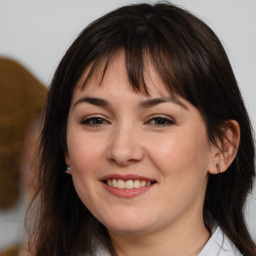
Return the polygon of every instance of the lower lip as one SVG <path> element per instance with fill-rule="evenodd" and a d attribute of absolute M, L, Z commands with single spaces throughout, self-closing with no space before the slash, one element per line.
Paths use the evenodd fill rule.
<path fill-rule="evenodd" d="M 154 184 L 151 184 L 151 185 L 139 188 L 131 189 L 120 189 L 112 187 L 104 183 L 103 184 L 103 185 L 108 192 L 118 197 L 123 198 L 132 198 L 140 195 L 146 192 L 153 187 Z"/>

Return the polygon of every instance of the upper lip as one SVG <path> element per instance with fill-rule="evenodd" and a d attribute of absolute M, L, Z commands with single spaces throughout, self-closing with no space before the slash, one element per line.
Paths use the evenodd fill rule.
<path fill-rule="evenodd" d="M 99 180 L 104 181 L 112 179 L 117 179 L 118 181 L 118 179 L 126 181 L 129 180 L 139 180 L 148 181 L 152 182 L 157 180 L 146 177 L 134 174 L 124 174 L 126 175 L 120 174 L 110 174 L 108 175 L 103 176 L 103 177 Z"/>

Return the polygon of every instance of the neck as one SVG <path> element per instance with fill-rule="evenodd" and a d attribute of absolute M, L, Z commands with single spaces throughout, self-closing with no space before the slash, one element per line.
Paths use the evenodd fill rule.
<path fill-rule="evenodd" d="M 117 252 L 118 256 L 138 256 L 142 255 L 153 256 L 157 255 L 180 256 L 194 256 L 199 252 L 209 239 L 210 235 L 203 222 L 203 217 L 199 218 L 195 215 L 194 217 L 187 219 L 181 223 L 175 223 L 168 227 L 164 227 L 160 230 L 152 230 L 149 234 L 149 232 L 146 233 L 140 232 L 128 234 L 117 233 L 109 231 L 110 236 Z"/>

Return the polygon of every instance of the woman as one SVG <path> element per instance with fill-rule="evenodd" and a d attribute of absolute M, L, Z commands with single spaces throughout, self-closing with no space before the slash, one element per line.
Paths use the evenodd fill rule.
<path fill-rule="evenodd" d="M 256 249 L 246 227 L 243 216 L 243 208 L 246 197 L 251 188 L 254 175 L 254 145 L 251 126 L 232 70 L 224 50 L 216 35 L 201 21 L 188 12 L 170 4 L 141 4 L 118 9 L 96 20 L 83 31 L 71 46 L 57 68 L 49 93 L 41 141 L 41 169 L 39 189 L 40 210 L 32 237 L 34 255 L 221 255 L 256 255 Z"/>

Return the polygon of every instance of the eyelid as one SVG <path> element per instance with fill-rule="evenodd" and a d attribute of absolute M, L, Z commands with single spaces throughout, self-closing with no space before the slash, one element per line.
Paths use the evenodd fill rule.
<path fill-rule="evenodd" d="M 152 121 L 158 119 L 162 119 L 167 121 L 169 123 L 165 124 L 153 124 L 151 125 L 158 126 L 168 126 L 172 125 L 176 123 L 175 119 L 169 116 L 163 115 L 155 115 L 151 116 L 147 119 L 146 124 L 149 124 L 150 126 L 150 121 Z"/>
<path fill-rule="evenodd" d="M 91 126 L 95 126 L 104 125 L 110 123 L 107 119 L 107 118 L 101 115 L 88 115 L 90 116 L 83 117 L 80 122 L 83 125 Z M 95 119 L 102 119 L 103 121 L 103 123 L 99 123 L 91 124 L 88 122 Z"/>

